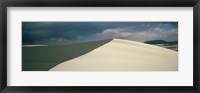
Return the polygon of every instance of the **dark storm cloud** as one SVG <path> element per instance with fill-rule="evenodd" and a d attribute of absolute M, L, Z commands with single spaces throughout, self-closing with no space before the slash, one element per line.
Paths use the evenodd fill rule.
<path fill-rule="evenodd" d="M 28 44 L 53 44 L 64 43 L 75 42 L 84 41 L 95 40 L 111 38 L 118 38 L 131 40 L 140 41 L 142 42 L 146 40 L 155 39 L 175 40 L 179 37 L 177 36 L 178 32 L 178 22 L 22 22 L 22 39 L 23 45 Z"/>
<path fill-rule="evenodd" d="M 52 38 L 64 38 L 68 40 L 72 40 L 77 39 L 78 36 L 85 36 L 97 33 L 103 30 L 103 29 L 93 24 L 89 23 L 80 22 L 76 23 L 70 22 L 71 23 L 61 22 L 23 22 L 22 25 L 23 43 L 34 43 L 32 42 L 37 41 Z"/>

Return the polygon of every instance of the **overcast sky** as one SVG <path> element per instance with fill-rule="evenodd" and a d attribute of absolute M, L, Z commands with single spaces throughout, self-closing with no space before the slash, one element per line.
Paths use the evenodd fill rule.
<path fill-rule="evenodd" d="M 76 42 L 83 42 L 88 41 L 101 40 L 113 38 L 123 39 L 136 41 L 143 42 L 151 40 L 160 40 L 173 41 L 177 41 L 178 39 L 178 22 L 22 22 L 22 41 L 23 45 L 30 44 L 40 44 L 44 45 L 49 44 L 64 44 Z"/>

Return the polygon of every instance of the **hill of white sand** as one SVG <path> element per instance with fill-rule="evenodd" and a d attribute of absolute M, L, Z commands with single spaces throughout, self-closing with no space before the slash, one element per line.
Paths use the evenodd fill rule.
<path fill-rule="evenodd" d="M 178 52 L 168 49 L 152 45 L 142 43 L 133 41 L 118 39 L 113 39 L 113 40 L 97 48 L 90 52 L 78 57 L 64 62 L 59 64 L 56 66 L 50 69 L 50 71 L 178 71 Z"/>

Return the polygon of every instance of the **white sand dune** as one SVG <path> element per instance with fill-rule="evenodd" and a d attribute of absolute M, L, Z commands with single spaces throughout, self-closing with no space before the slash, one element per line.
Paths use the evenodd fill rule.
<path fill-rule="evenodd" d="M 88 53 L 78 57 L 71 60 L 66 61 L 50 69 L 50 71 L 178 71 L 178 52 L 164 48 L 152 45 L 142 43 L 133 41 L 118 39 L 114 39 L 108 43 L 101 46 Z"/>

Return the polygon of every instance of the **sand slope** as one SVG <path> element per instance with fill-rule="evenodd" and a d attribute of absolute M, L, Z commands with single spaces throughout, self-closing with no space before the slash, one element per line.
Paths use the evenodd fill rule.
<path fill-rule="evenodd" d="M 106 39 L 108 40 L 94 41 L 84 42 L 71 44 L 61 45 L 57 45 L 39 46 L 35 45 L 27 46 L 23 46 L 22 49 L 22 71 L 47 71 L 53 67 L 65 61 L 70 60 L 74 58 L 78 57 L 87 53 L 105 44 L 106 44 L 112 40 L 113 39 Z"/>
<path fill-rule="evenodd" d="M 112 41 L 107 43 L 100 47 L 99 47 L 88 53 L 73 59 L 64 62 L 59 64 L 56 66 L 50 69 L 50 71 L 177 71 L 178 69 L 178 52 L 164 48 L 143 43 L 125 40 L 119 39 L 113 39 Z"/>

